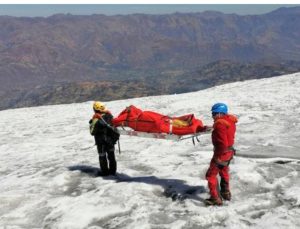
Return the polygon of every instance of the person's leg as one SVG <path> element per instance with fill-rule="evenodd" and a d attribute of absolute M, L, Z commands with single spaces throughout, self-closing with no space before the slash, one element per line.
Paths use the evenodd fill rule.
<path fill-rule="evenodd" d="M 218 191 L 218 181 L 217 176 L 219 172 L 219 169 L 214 161 L 215 160 L 211 160 L 210 166 L 206 174 L 206 178 L 208 182 L 208 186 L 210 193 L 210 198 L 206 200 L 206 204 L 209 205 L 222 205 L 222 201 L 219 196 Z"/>
<path fill-rule="evenodd" d="M 229 161 L 228 165 L 226 166 L 221 166 L 219 167 L 220 171 L 219 173 L 221 178 L 220 185 L 221 189 L 220 193 L 223 199 L 227 200 L 231 200 L 231 196 L 229 182 L 230 178 L 229 169 L 229 164 L 233 156 L 234 152 L 233 151 L 229 151 L 225 153 L 219 158 L 223 161 Z"/>
<path fill-rule="evenodd" d="M 218 190 L 217 192 L 218 181 L 217 177 L 219 170 L 217 166 L 216 165 L 213 160 L 212 160 L 210 164 L 209 170 L 208 168 L 206 175 L 206 178 L 208 182 L 208 189 L 209 187 L 211 197 L 216 198 L 218 197 Z"/>
<path fill-rule="evenodd" d="M 229 183 L 230 178 L 229 171 L 229 166 L 224 166 L 220 171 L 219 173 L 221 177 L 220 185 L 221 189 L 220 193 L 223 199 L 227 200 L 231 200 L 231 195 Z"/>
<path fill-rule="evenodd" d="M 97 148 L 99 156 L 99 162 L 101 170 L 101 175 L 105 175 L 104 176 L 109 174 L 108 169 L 107 158 L 105 149 L 104 145 L 97 145 Z"/>
<path fill-rule="evenodd" d="M 111 146 L 107 148 L 108 159 L 109 163 L 109 174 L 114 175 L 116 174 L 117 168 L 117 163 L 115 157 L 115 150 L 114 146 Z"/>

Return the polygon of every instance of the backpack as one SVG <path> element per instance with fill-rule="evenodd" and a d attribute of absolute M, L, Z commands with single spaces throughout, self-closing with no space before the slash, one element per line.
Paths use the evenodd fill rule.
<path fill-rule="evenodd" d="M 117 128 L 116 127 L 108 126 L 107 131 L 107 135 L 110 137 L 111 141 L 110 143 L 113 145 L 116 144 L 116 143 L 119 139 L 120 138 L 120 134 Z"/>
<path fill-rule="evenodd" d="M 95 126 L 98 120 L 99 119 L 91 119 L 89 122 L 90 135 L 91 134 L 93 137 L 96 133 L 96 129 Z"/>

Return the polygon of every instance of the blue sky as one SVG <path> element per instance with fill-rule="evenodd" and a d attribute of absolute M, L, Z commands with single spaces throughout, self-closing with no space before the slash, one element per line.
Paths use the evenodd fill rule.
<path fill-rule="evenodd" d="M 0 15 L 19 16 L 33 17 L 40 16 L 45 17 L 60 13 L 68 13 L 76 15 L 80 15 L 103 14 L 107 15 L 126 14 L 138 13 L 151 14 L 167 14 L 177 12 L 201 12 L 209 10 L 219 11 L 225 13 L 235 13 L 240 15 L 255 14 L 260 14 L 267 13 L 280 7 L 287 7 L 300 6 L 300 5 L 290 4 L 280 4 L 230 4 L 0 4 Z"/>

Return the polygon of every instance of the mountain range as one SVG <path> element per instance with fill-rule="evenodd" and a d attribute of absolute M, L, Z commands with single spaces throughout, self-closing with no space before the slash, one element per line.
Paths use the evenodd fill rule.
<path fill-rule="evenodd" d="M 163 15 L 154 15 L 140 14 L 108 16 L 104 15 L 81 16 L 66 14 L 59 14 L 48 17 L 20 17 L 0 16 L 0 110 L 15 107 L 67 102 L 83 101 L 98 96 L 107 100 L 130 97 L 157 94 L 180 93 L 208 87 L 222 83 L 264 76 L 271 76 L 300 71 L 300 7 L 291 7 L 279 9 L 267 14 L 242 16 L 210 11 L 199 13 L 178 13 Z M 103 85 L 112 85 L 112 87 L 103 90 Z M 210 68 L 210 74 L 200 74 Z M 224 61 L 231 71 L 224 69 Z M 268 73 L 260 71 L 260 69 L 268 69 Z M 135 91 L 129 91 L 131 86 Z M 90 88 L 94 88 L 92 94 Z"/>

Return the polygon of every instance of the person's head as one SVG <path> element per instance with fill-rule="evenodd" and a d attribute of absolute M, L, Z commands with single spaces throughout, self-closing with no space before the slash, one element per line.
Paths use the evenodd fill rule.
<path fill-rule="evenodd" d="M 213 105 L 211 109 L 213 119 L 214 118 L 220 117 L 227 114 L 228 114 L 228 108 L 226 104 L 222 103 L 217 103 Z"/>
<path fill-rule="evenodd" d="M 102 113 L 106 111 L 106 107 L 105 106 L 102 102 L 98 101 L 95 101 L 93 105 L 93 109 L 95 112 L 99 112 Z"/>

